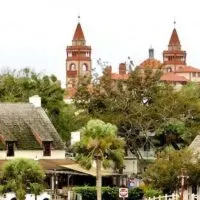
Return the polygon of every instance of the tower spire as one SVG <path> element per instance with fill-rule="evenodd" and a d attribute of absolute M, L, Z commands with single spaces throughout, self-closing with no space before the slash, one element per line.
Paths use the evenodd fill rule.
<path fill-rule="evenodd" d="M 175 30 L 176 27 L 176 21 L 174 16 L 174 22 L 173 20 L 174 28 Z"/>
<path fill-rule="evenodd" d="M 78 12 L 78 23 L 80 23 L 80 9 Z"/>

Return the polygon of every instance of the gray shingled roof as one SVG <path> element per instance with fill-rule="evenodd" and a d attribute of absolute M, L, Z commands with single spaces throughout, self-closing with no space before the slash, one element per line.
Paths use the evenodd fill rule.
<path fill-rule="evenodd" d="M 5 149 L 5 141 L 16 141 L 17 149 L 25 150 L 42 149 L 40 142 L 45 141 L 52 141 L 52 149 L 64 149 L 64 144 L 58 133 L 43 109 L 40 107 L 36 107 L 32 104 L 26 103 L 0 103 L 0 149 Z"/>

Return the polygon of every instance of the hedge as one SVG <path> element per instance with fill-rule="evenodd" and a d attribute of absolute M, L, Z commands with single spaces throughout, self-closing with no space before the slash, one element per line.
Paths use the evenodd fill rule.
<path fill-rule="evenodd" d="M 96 200 L 96 187 L 86 186 L 82 186 L 84 187 L 74 187 L 73 189 L 76 193 L 80 193 L 82 195 L 82 199 L 85 200 Z M 119 195 L 119 188 L 117 187 L 102 187 L 102 200 L 117 200 Z M 132 188 L 134 189 L 129 189 L 129 196 L 127 200 L 138 200 L 142 199 L 143 195 L 143 193 L 142 189 L 138 188 Z"/>

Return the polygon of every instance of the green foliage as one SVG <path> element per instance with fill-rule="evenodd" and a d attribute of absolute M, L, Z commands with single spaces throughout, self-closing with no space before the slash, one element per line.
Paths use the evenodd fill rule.
<path fill-rule="evenodd" d="M 86 126 L 81 129 L 81 140 L 74 144 L 73 148 L 76 153 L 78 153 L 78 156 L 76 156 L 76 160 L 84 167 L 87 169 L 90 169 L 94 160 L 96 163 L 96 178 L 97 196 L 97 200 L 102 200 L 101 192 L 102 182 L 101 172 L 102 164 L 104 168 L 113 167 L 111 168 L 120 169 L 123 167 L 124 155 L 124 139 L 117 137 L 117 127 L 109 123 L 106 123 L 100 120 L 89 120 Z"/>
<path fill-rule="evenodd" d="M 169 150 L 164 151 L 158 155 L 158 157 L 155 161 L 147 170 L 144 175 L 144 179 L 146 183 L 151 184 L 153 188 L 163 191 L 164 193 L 173 192 L 176 188 L 180 186 L 180 182 L 177 177 L 181 175 L 182 171 L 183 167 L 184 168 L 186 172 L 185 173 L 190 177 L 187 182 L 191 185 L 195 185 L 199 183 L 200 183 L 200 161 L 197 155 L 194 157 L 192 153 L 188 150 L 183 149 L 183 150 L 176 151 L 171 149 L 167 149 Z"/>
<path fill-rule="evenodd" d="M 44 173 L 37 162 L 33 160 L 28 159 L 24 159 L 20 158 L 22 159 L 14 159 L 7 162 L 3 167 L 2 177 L 3 183 L 3 187 L 2 191 L 10 190 L 16 193 L 16 197 L 20 200 L 24 200 L 27 189 L 29 187 L 32 193 L 38 193 L 42 192 L 44 183 L 43 182 L 45 175 Z"/>
<path fill-rule="evenodd" d="M 121 138 L 117 137 L 117 127 L 109 123 L 106 123 L 100 120 L 90 120 L 87 124 L 86 126 L 81 129 L 81 138 L 80 142 L 76 143 L 73 148 L 76 153 L 79 155 L 75 158 L 80 162 L 80 164 L 88 169 L 92 166 L 92 161 L 97 159 L 97 158 L 103 161 L 103 164 L 105 168 L 110 167 L 114 167 L 119 168 L 123 166 L 124 148 L 124 140 Z"/>
<path fill-rule="evenodd" d="M 141 200 L 144 194 L 143 190 L 140 188 L 132 188 L 134 189 L 129 189 L 129 195 L 128 200 Z"/>
<path fill-rule="evenodd" d="M 162 191 L 150 188 L 149 188 L 145 190 L 144 195 L 146 198 L 150 197 L 151 198 L 161 196 L 163 195 Z"/>
<path fill-rule="evenodd" d="M 137 69 L 129 74 L 128 80 L 112 80 L 111 77 L 110 69 L 106 68 L 103 73 L 103 76 L 93 84 L 93 88 L 89 95 L 78 95 L 75 99 L 76 105 L 80 108 L 84 108 L 89 115 L 93 118 L 97 118 L 116 125 L 118 128 L 119 135 L 124 137 L 127 144 L 128 149 L 139 158 L 141 158 L 141 156 L 138 152 L 145 142 L 144 138 L 150 140 L 150 144 L 159 150 L 164 148 L 169 145 L 172 145 L 175 149 L 179 149 L 188 145 L 198 133 L 200 129 L 200 85 L 195 83 L 184 86 L 178 91 L 174 89 L 172 85 L 161 83 L 160 78 L 162 74 L 160 70 L 155 71 L 149 70 L 144 71 Z M 156 133 L 156 136 L 152 139 L 148 138 L 148 133 Z M 79 88 L 79 94 L 81 94 L 81 88 Z"/>
<path fill-rule="evenodd" d="M 5 71 L 0 74 L 0 102 L 28 102 L 30 96 L 37 95 L 41 97 L 42 102 L 42 106 L 48 115 L 58 132 L 65 141 L 69 141 L 71 132 L 75 131 L 83 126 L 88 120 L 87 115 L 81 116 L 83 115 L 76 116 L 75 114 L 77 110 L 73 105 L 66 105 L 63 100 L 65 93 L 64 89 L 61 88 L 60 83 L 55 75 L 48 76 L 40 73 L 37 73 L 28 68 L 25 68 L 18 71 L 13 69 L 13 71 L 9 70 Z"/>
<path fill-rule="evenodd" d="M 84 186 L 82 187 L 74 187 L 73 189 L 76 193 L 80 193 L 82 195 L 82 199 L 87 200 L 96 200 L 96 187 Z M 102 187 L 102 199 L 105 200 L 114 200 L 118 199 L 119 193 L 119 188 L 117 187 Z M 143 193 L 143 191 L 139 188 L 135 188 L 133 189 L 129 189 L 129 196 L 128 200 L 137 200 L 142 199 Z"/>

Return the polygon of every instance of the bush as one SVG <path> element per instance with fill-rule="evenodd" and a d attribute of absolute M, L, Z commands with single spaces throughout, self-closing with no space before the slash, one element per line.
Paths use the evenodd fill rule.
<path fill-rule="evenodd" d="M 162 192 L 159 190 L 154 189 L 150 188 L 148 189 L 144 192 L 145 197 L 151 197 L 151 198 L 155 196 L 155 197 L 159 197 L 157 196 L 162 195 Z"/>
<path fill-rule="evenodd" d="M 96 187 L 86 186 L 82 186 L 84 187 L 74 187 L 73 189 L 76 193 L 80 193 L 82 195 L 82 199 L 87 200 L 96 200 Z M 119 195 L 119 188 L 117 187 L 102 187 L 102 200 L 117 200 Z M 129 189 L 129 196 L 128 200 L 137 200 L 142 199 L 143 195 L 143 193 L 142 189 L 138 188 L 133 188 L 135 189 Z"/>
<path fill-rule="evenodd" d="M 128 200 L 138 200 L 142 199 L 142 198 L 144 194 L 143 190 L 140 188 L 132 188 L 134 189 L 129 189 L 129 195 Z"/>

